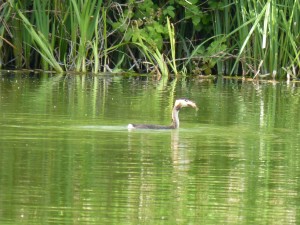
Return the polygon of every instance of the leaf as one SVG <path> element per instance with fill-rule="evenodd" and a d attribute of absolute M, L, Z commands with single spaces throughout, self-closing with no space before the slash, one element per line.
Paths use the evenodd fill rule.
<path fill-rule="evenodd" d="M 225 40 L 217 40 L 213 42 L 212 42 L 208 48 L 207 49 L 207 55 L 213 55 L 219 52 L 222 52 L 226 50 L 227 49 L 227 45 L 221 43 L 225 42 L 223 41 Z"/>
<path fill-rule="evenodd" d="M 175 11 L 174 13 L 175 8 L 172 6 L 168 6 L 163 12 L 164 16 L 171 16 L 169 17 L 174 18 L 175 16 Z"/>

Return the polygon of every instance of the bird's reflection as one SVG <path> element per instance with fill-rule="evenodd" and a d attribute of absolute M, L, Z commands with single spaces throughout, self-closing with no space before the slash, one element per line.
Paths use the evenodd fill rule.
<path fill-rule="evenodd" d="M 191 160 L 189 158 L 187 153 L 188 147 L 188 143 L 182 141 L 182 139 L 180 142 L 180 131 L 178 130 L 173 130 L 171 133 L 171 152 L 173 165 L 180 170 L 188 170 L 189 168 L 189 164 Z"/>

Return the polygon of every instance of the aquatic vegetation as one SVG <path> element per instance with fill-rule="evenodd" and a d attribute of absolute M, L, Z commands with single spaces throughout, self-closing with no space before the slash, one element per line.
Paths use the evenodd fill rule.
<path fill-rule="evenodd" d="M 36 31 L 33 26 L 19 9 L 17 11 L 20 17 L 23 21 L 25 27 L 30 35 L 36 46 L 35 49 L 41 56 L 42 58 L 43 69 L 47 70 L 49 64 L 55 71 L 59 72 L 63 72 L 63 70 L 57 61 L 54 55 L 53 49 L 53 45 L 50 45 L 52 44 L 48 42 L 47 36 L 48 30 L 45 30 L 44 34 L 41 30 Z M 40 27 L 44 27 L 46 26 L 42 26 Z"/>
<path fill-rule="evenodd" d="M 181 0 L 156 2 L 152 0 L 140 1 L 104 1 L 91 0 L 86 2 L 79 0 L 53 1 L 47 0 L 36 0 L 26 1 L 17 0 L 4 2 L 0 7 L 0 68 L 18 68 L 52 70 L 58 71 L 103 72 L 132 71 L 142 73 L 153 73 L 160 77 L 180 76 L 178 74 L 205 75 L 213 74 L 222 75 L 238 75 L 256 77 L 268 77 L 274 79 L 287 76 L 293 78 L 298 78 L 300 65 L 299 50 L 300 38 L 299 34 L 300 2 L 296 0 L 289 1 L 281 0 L 265 0 L 261 1 L 247 0 L 204 1 L 197 0 L 189 1 Z"/>

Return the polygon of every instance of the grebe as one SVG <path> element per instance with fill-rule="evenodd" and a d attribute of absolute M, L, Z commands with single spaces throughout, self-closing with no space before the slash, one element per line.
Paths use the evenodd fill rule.
<path fill-rule="evenodd" d="M 186 107 L 191 107 L 196 109 L 196 110 L 198 109 L 196 103 L 193 102 L 193 101 L 186 99 L 177 99 L 175 102 L 172 112 L 172 124 L 168 126 L 161 125 L 145 124 L 128 124 L 127 128 L 130 130 L 133 129 L 175 129 L 179 128 L 179 119 L 178 115 L 181 108 Z"/>

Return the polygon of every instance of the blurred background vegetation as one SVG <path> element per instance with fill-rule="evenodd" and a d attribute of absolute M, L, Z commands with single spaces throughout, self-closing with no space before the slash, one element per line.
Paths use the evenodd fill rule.
<path fill-rule="evenodd" d="M 199 0 L 137 0 L 110 1 L 92 0 L 0 0 L 0 68 L 13 69 L 31 69 L 54 70 L 58 72 L 68 71 L 85 72 L 124 72 L 151 73 L 159 78 L 182 75 L 237 75 L 253 77 L 284 78 L 295 78 L 299 77 L 300 56 L 299 46 L 300 40 L 300 4 L 299 0 L 209 0 L 205 1 Z"/>

